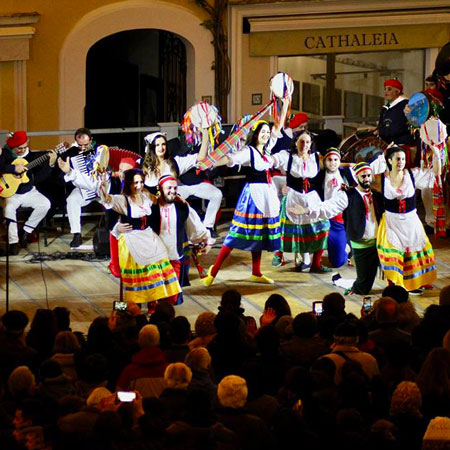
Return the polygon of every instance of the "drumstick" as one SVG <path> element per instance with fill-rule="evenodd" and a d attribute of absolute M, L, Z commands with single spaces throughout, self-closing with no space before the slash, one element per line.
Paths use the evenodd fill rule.
<path fill-rule="evenodd" d="M 198 256 L 198 254 L 201 250 L 201 246 L 195 245 L 192 249 L 192 258 L 195 264 L 201 279 L 206 278 L 207 274 L 205 270 L 200 264 Z"/>

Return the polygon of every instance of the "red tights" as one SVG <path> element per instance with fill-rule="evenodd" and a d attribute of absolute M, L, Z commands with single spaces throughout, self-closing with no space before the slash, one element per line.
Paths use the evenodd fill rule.
<path fill-rule="evenodd" d="M 214 278 L 220 269 L 221 266 L 226 258 L 228 257 L 232 250 L 232 248 L 227 246 L 222 246 L 222 247 L 213 266 L 211 270 L 211 274 Z M 256 276 L 261 276 L 260 263 L 261 265 L 261 251 L 252 251 L 252 274 Z"/>
<path fill-rule="evenodd" d="M 312 268 L 319 269 L 321 268 L 321 259 L 324 251 L 323 249 L 315 252 L 314 251 L 312 262 Z"/>

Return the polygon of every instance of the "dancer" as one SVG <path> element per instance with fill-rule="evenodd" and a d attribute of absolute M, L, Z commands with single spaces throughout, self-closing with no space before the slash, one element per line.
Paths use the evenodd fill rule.
<path fill-rule="evenodd" d="M 108 195 L 109 183 L 105 175 L 99 189 L 102 202 L 105 206 L 113 209 L 121 214 L 121 221 L 132 226 L 134 230 L 120 235 L 119 240 L 119 260 L 122 279 L 125 290 L 125 299 L 139 303 L 150 302 L 171 297 L 177 295 L 181 290 L 175 271 L 169 261 L 166 249 L 159 237 L 153 232 L 150 226 L 150 218 L 153 202 L 153 196 L 144 189 L 144 173 L 138 169 L 133 169 L 125 172 L 122 194 L 118 195 Z"/>
<path fill-rule="evenodd" d="M 305 207 L 316 205 L 320 203 L 320 198 L 312 182 L 313 178 L 317 176 L 319 169 L 319 160 L 318 153 L 311 153 L 312 137 L 308 131 L 302 131 L 293 142 L 289 151 L 285 150 L 273 155 L 275 168 L 281 168 L 286 172 L 287 188 L 287 193 L 282 200 L 280 216 L 281 230 L 281 251 L 274 255 L 273 265 L 282 265 L 282 252 L 290 252 L 295 253 L 296 270 L 302 272 L 308 269 L 313 273 L 321 273 L 330 272 L 331 269 L 321 264 L 321 257 L 326 246 L 330 227 L 329 220 L 314 220 L 309 216 L 290 213 L 288 209 L 294 205 L 299 204 Z M 310 262 L 310 253 L 314 254 L 312 264 Z M 302 261 L 298 258 L 302 254 Z"/>
<path fill-rule="evenodd" d="M 399 147 L 392 147 L 387 150 L 386 161 L 388 172 L 382 175 L 381 183 L 386 211 L 379 225 L 377 239 L 377 246 L 381 267 L 389 282 L 403 287 L 414 294 L 420 294 L 422 286 L 429 284 L 437 279 L 437 275 L 434 252 L 425 232 L 416 210 L 415 190 L 433 186 L 435 176 L 439 175 L 441 171 L 440 153 L 438 148 L 433 146 L 433 169 L 405 169 L 405 151 Z"/>
<path fill-rule="evenodd" d="M 269 139 L 271 146 L 276 140 L 271 138 L 271 129 L 267 121 L 258 121 L 249 135 L 246 146 L 240 152 L 228 154 L 216 162 L 215 166 L 227 165 L 231 167 L 236 165 L 249 166 L 246 176 L 246 183 L 237 202 L 231 226 L 214 265 L 209 268 L 207 277 L 202 280 L 206 288 L 212 284 L 222 264 L 234 248 L 251 251 L 252 255 L 252 273 L 250 281 L 260 283 L 273 283 L 273 280 L 263 275 L 260 268 L 262 250 L 274 252 L 280 249 L 280 231 L 279 212 L 280 204 L 275 187 L 271 180 L 269 171 L 273 166 L 273 160 L 270 156 Z M 277 136 L 286 116 L 289 102 L 285 97 L 283 101 L 283 107 L 279 122 L 272 128 L 272 136 Z"/>

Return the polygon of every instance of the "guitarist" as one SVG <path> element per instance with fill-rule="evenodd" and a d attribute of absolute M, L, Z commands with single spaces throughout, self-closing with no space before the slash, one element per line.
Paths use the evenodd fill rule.
<path fill-rule="evenodd" d="M 40 183 L 50 175 L 51 169 L 55 165 L 57 157 L 56 151 L 51 151 L 48 164 L 41 165 L 34 174 L 28 172 L 29 181 L 19 185 L 15 194 L 10 197 L 3 199 L 2 206 L 4 210 L 5 219 L 10 220 L 8 234 L 8 239 L 10 246 L 10 253 L 13 255 L 18 255 L 20 247 L 25 248 L 29 239 L 29 235 L 39 224 L 46 215 L 51 205 L 49 199 L 39 192 L 35 187 L 35 183 Z M 0 156 L 0 174 L 14 174 L 18 176 L 23 175 L 26 170 L 26 164 L 14 163 L 17 158 L 25 159 L 28 163 L 43 155 L 39 152 L 29 152 L 28 137 L 26 131 L 16 131 L 8 138 Z M 33 209 L 31 214 L 20 233 L 18 234 L 16 210 L 20 207 L 29 207 Z"/>

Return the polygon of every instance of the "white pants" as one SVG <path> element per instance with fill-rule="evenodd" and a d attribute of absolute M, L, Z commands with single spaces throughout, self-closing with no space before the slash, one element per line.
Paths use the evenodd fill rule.
<path fill-rule="evenodd" d="M 212 184 L 204 182 L 193 185 L 178 185 L 178 192 L 183 199 L 186 199 L 192 195 L 201 199 L 208 200 L 208 204 L 203 222 L 206 228 L 210 228 L 214 227 L 217 213 L 220 207 L 223 196 L 221 190 Z"/>
<path fill-rule="evenodd" d="M 425 216 L 425 223 L 430 226 L 434 228 L 435 219 L 433 213 L 433 206 L 432 202 L 433 188 L 425 188 L 421 190 L 421 195 L 426 215 Z M 446 204 L 445 206 L 446 222 L 446 228 L 450 228 L 450 211 Z"/>
<path fill-rule="evenodd" d="M 20 207 L 32 208 L 33 210 L 30 216 L 24 226 L 24 230 L 28 233 L 32 233 L 46 215 L 51 206 L 49 199 L 42 194 L 34 187 L 29 192 L 22 194 L 14 194 L 13 196 L 3 199 L 4 217 L 11 220 L 8 231 L 8 240 L 11 245 L 19 242 L 18 235 L 16 210 Z"/>
<path fill-rule="evenodd" d="M 70 226 L 70 230 L 72 234 L 81 233 L 81 212 L 82 208 L 90 204 L 93 200 L 83 200 L 80 188 L 74 188 L 70 194 L 67 199 L 67 213 Z"/>

